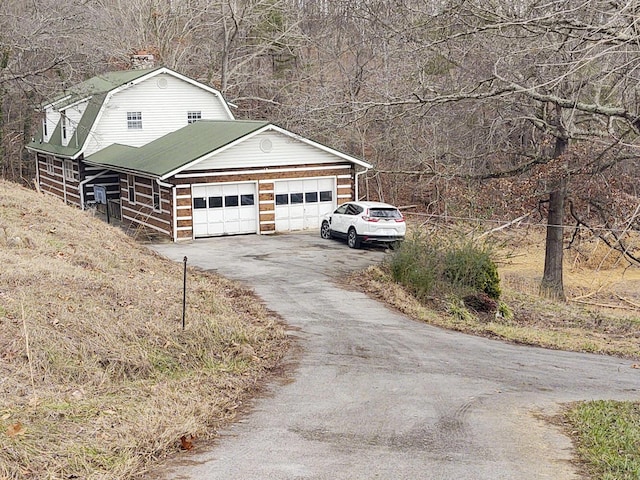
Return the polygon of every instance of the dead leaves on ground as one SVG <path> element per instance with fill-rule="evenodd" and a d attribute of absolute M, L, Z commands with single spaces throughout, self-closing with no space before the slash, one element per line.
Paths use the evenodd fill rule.
<path fill-rule="evenodd" d="M 6 433 L 9 437 L 13 438 L 17 436 L 22 435 L 26 433 L 26 431 L 24 427 L 20 422 L 15 422 L 17 423 L 12 424 L 7 427 Z"/>
<path fill-rule="evenodd" d="M 193 441 L 197 438 L 193 435 L 189 435 L 189 436 L 184 435 L 180 437 L 180 448 L 187 451 L 191 450 L 193 447 Z"/>

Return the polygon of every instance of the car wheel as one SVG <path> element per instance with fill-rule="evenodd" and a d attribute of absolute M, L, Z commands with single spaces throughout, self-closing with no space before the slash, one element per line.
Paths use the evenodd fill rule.
<path fill-rule="evenodd" d="M 321 226 L 320 233 L 321 238 L 326 239 L 331 239 L 332 236 L 330 226 L 328 222 L 324 221 Z"/>
<path fill-rule="evenodd" d="M 360 247 L 360 240 L 358 237 L 356 230 L 353 227 L 349 229 L 347 237 L 347 242 L 349 247 L 352 248 L 356 249 Z"/>

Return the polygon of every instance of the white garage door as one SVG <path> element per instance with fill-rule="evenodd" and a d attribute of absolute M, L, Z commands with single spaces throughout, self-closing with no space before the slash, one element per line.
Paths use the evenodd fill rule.
<path fill-rule="evenodd" d="M 193 210 L 193 219 L 194 237 L 229 235 L 257 232 L 257 204 L 256 185 L 252 183 L 243 183 L 239 184 L 197 185 L 192 186 Z"/>
<path fill-rule="evenodd" d="M 321 217 L 332 210 L 335 205 L 335 178 L 321 178 L 319 179 L 309 179 L 278 181 L 274 183 L 275 197 L 275 212 L 276 232 L 319 228 Z"/>

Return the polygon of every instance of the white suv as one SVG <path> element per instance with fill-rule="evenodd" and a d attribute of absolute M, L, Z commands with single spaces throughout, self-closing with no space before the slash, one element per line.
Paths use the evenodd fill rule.
<path fill-rule="evenodd" d="M 321 223 L 320 233 L 322 238 L 327 239 L 334 237 L 345 238 L 350 248 L 359 248 L 362 243 L 381 243 L 393 246 L 404 239 L 406 228 L 405 220 L 399 209 L 389 204 L 377 202 L 354 202 L 343 203 L 331 213 L 325 215 Z"/>

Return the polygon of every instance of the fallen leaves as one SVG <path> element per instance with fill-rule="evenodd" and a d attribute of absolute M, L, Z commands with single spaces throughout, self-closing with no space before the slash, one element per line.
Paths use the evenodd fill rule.
<path fill-rule="evenodd" d="M 12 438 L 21 435 L 25 434 L 26 431 L 24 427 L 20 422 L 16 422 L 16 423 L 9 425 L 9 426 L 6 431 L 7 436 L 11 437 Z"/>
<path fill-rule="evenodd" d="M 184 435 L 180 437 L 181 446 L 180 444 L 182 450 L 187 450 L 187 451 L 192 449 L 194 445 L 193 444 L 193 440 L 196 438 L 192 435 L 191 434 L 188 438 L 186 437 L 188 436 Z"/>

